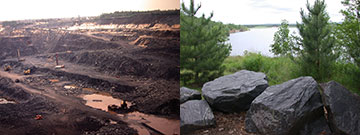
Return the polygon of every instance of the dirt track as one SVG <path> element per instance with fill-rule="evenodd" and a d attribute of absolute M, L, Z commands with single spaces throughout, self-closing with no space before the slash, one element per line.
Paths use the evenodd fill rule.
<path fill-rule="evenodd" d="M 149 24 L 112 24 L 116 28 L 106 29 L 92 29 L 96 27 L 108 27 L 107 20 L 101 21 L 101 25 L 95 23 L 100 21 L 87 19 L 78 24 L 70 19 L 53 19 L 55 20 L 18 21 L 16 26 L 0 26 L 4 28 L 0 33 L 0 66 L 10 65 L 12 69 L 7 72 L 0 70 L 0 97 L 16 103 L 0 104 L 0 134 L 114 134 L 159 134 L 163 132 L 172 132 L 179 135 L 179 129 L 159 129 L 154 123 L 164 120 L 173 121 L 174 126 L 179 120 L 179 44 L 179 29 L 174 25 L 174 21 L 168 24 L 158 24 L 151 26 L 154 22 L 145 22 Z M 143 120 L 136 120 L 131 122 L 126 118 L 128 114 L 118 114 L 110 113 L 92 106 L 87 106 L 82 95 L 99 94 L 131 102 L 132 112 L 139 112 Z M 55 69 L 56 54 L 60 63 L 66 67 L 61 69 Z M 167 20 L 172 17 L 178 20 L 178 15 L 168 14 L 163 14 Z M 17 61 L 17 48 L 21 52 L 22 58 L 26 61 Z M 23 75 L 23 70 L 31 69 L 31 75 Z M 36 115 L 41 115 L 43 119 L 39 120 L 34 119 Z M 85 25 L 88 29 L 69 29 L 81 27 Z M 157 121 L 143 121 L 147 119 L 156 119 Z M 105 99 L 98 99 L 95 101 L 105 102 Z M 117 22 L 125 22 L 123 18 Z M 131 26 L 124 29 L 123 25 Z M 165 18 L 157 16 L 158 19 Z M 156 22 L 163 22 L 163 19 Z M 129 16 L 129 20 L 134 19 Z M 129 36 L 123 33 L 131 34 Z M 148 21 L 153 21 L 153 18 Z"/>

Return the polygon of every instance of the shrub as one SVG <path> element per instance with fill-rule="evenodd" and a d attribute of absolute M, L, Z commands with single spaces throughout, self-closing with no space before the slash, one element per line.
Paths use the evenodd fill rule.
<path fill-rule="evenodd" d="M 224 63 L 225 68 L 225 75 L 234 73 L 240 70 L 244 69 L 258 72 L 262 72 L 266 74 L 268 78 L 269 84 L 272 85 L 279 84 L 289 80 L 300 76 L 299 73 L 299 68 L 296 67 L 296 65 L 290 58 L 286 57 L 270 57 L 262 56 L 261 54 L 251 53 L 246 53 L 245 56 L 232 56 L 227 58 Z"/>
<path fill-rule="evenodd" d="M 263 59 L 261 54 L 251 53 L 250 53 L 246 55 L 243 61 L 242 68 L 245 69 L 252 71 L 258 72 L 259 71 L 260 71 L 263 66 Z"/>
<path fill-rule="evenodd" d="M 355 64 L 347 62 L 343 62 L 339 61 L 341 62 L 336 62 L 333 67 L 334 67 L 334 70 L 332 72 L 332 77 L 326 81 L 334 80 L 337 82 L 341 84 L 351 91 L 360 95 L 360 77 L 359 79 L 360 74 L 360 70 Z"/>

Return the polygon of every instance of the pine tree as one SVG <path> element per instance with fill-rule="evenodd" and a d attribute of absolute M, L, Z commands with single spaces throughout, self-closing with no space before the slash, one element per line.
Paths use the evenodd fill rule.
<path fill-rule="evenodd" d="M 222 64 L 225 58 L 229 56 L 231 48 L 230 44 L 225 43 L 228 39 L 227 35 L 228 33 L 225 28 L 221 23 L 214 23 L 210 21 L 214 13 L 211 13 L 210 17 L 206 18 L 204 14 L 199 19 L 195 15 L 202 5 L 200 5 L 195 8 L 193 0 L 191 0 L 189 9 L 185 7 L 184 3 L 182 3 L 182 7 L 180 15 L 181 22 L 180 45 L 181 43 L 180 52 L 180 57 L 181 79 L 185 84 L 188 80 L 183 79 L 189 79 L 194 80 L 196 84 L 200 84 L 219 76 L 223 73 L 224 69 Z"/>
<path fill-rule="evenodd" d="M 303 71 L 304 75 L 308 75 L 312 76 L 317 80 L 322 81 L 330 76 L 331 67 L 332 63 L 336 60 L 337 56 L 333 51 L 335 40 L 333 36 L 331 28 L 329 24 L 329 17 L 326 11 L 326 6 L 324 1 L 320 0 L 316 0 L 314 5 L 312 6 L 307 2 L 307 8 L 309 12 L 307 15 L 302 8 L 300 12 L 302 20 L 302 23 L 297 23 L 297 28 L 299 29 L 299 33 L 301 37 L 300 40 L 300 47 L 301 49 L 299 55 L 299 62 Z"/>

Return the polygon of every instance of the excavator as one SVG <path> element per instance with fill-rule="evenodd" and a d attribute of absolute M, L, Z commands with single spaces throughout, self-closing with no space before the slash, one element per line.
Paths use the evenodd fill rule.
<path fill-rule="evenodd" d="M 31 69 L 26 69 L 28 70 L 24 70 L 24 75 L 30 75 L 31 71 Z"/>
<path fill-rule="evenodd" d="M 127 101 L 123 100 L 125 101 L 121 101 L 120 104 L 120 106 L 114 104 L 112 105 L 108 105 L 108 109 L 112 111 L 118 112 L 119 113 L 123 113 L 131 111 L 131 107 L 130 109 L 127 105 Z"/>
<path fill-rule="evenodd" d="M 5 65 L 4 67 L 4 71 L 10 71 L 12 67 L 9 65 Z"/>

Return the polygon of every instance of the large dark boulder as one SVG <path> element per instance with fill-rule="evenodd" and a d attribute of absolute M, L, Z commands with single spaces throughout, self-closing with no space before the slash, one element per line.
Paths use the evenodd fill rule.
<path fill-rule="evenodd" d="M 180 124 L 181 134 L 185 134 L 195 130 L 198 129 L 208 127 L 214 125 L 215 125 L 215 118 L 210 107 L 206 101 L 202 100 L 190 100 L 180 105 L 180 114 L 181 122 Z"/>
<path fill-rule="evenodd" d="M 312 123 L 324 114 L 322 101 L 317 82 L 311 77 L 302 77 L 285 82 L 282 84 L 269 87 L 260 95 L 253 101 L 250 108 L 247 112 L 245 120 L 245 127 L 246 131 L 250 132 L 254 132 L 262 134 L 273 135 L 293 135 L 300 134 L 299 131 L 305 127 L 308 123 Z"/>
<path fill-rule="evenodd" d="M 317 118 L 314 118 L 314 121 L 311 122 L 306 124 L 300 131 L 300 135 L 333 135 L 329 127 L 326 119 L 325 116 L 321 116 Z"/>
<path fill-rule="evenodd" d="M 248 110 L 252 101 L 265 90 L 268 86 L 267 78 L 265 74 L 263 73 L 244 70 L 239 71 L 233 74 L 224 76 L 216 79 L 212 81 L 205 83 L 202 89 L 202 92 L 204 97 L 212 108 L 225 112 L 237 112 L 244 111 Z"/>
<path fill-rule="evenodd" d="M 350 135 L 360 135 L 360 98 L 359 96 L 354 94 L 349 91 L 344 87 L 338 83 L 334 81 L 329 82 L 325 84 L 321 84 L 324 91 L 325 106 L 327 110 L 329 119 L 330 127 L 335 133 L 335 134 Z"/>
<path fill-rule="evenodd" d="M 180 103 L 183 103 L 189 100 L 200 100 L 201 98 L 201 93 L 199 91 L 191 89 L 185 87 L 181 87 L 180 90 Z"/>

